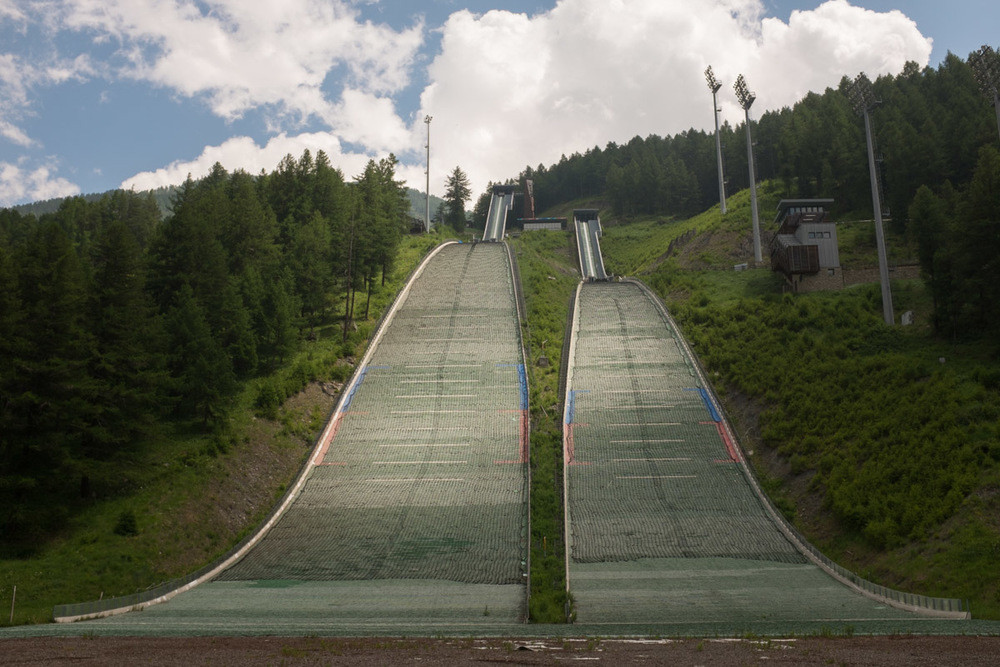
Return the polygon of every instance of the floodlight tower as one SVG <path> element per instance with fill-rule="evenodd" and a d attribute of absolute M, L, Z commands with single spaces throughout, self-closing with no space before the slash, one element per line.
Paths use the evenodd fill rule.
<path fill-rule="evenodd" d="M 863 71 L 855 79 L 848 90 L 850 99 L 855 111 L 864 118 L 875 223 L 884 320 L 887 325 L 894 325 L 894 315 L 882 218 L 881 205 L 872 134 L 870 115 L 871 110 L 882 102 L 875 98 L 871 82 Z"/>
<path fill-rule="evenodd" d="M 433 116 L 425 115 L 424 121 L 427 126 L 426 161 L 425 173 L 426 179 L 425 202 L 425 231 L 431 232 L 430 219 L 429 179 L 430 134 L 430 124 Z"/>
<path fill-rule="evenodd" d="M 998 130 L 1000 133 L 1000 52 L 995 51 L 989 45 L 983 45 L 980 49 L 969 55 L 969 63 L 973 69 L 974 76 L 984 96 L 991 100 L 996 110 Z"/>
<path fill-rule="evenodd" d="M 727 211 L 726 203 L 721 146 L 721 141 L 719 129 L 719 108 L 717 104 L 717 92 L 721 88 L 721 84 L 716 80 L 711 65 L 705 71 L 706 80 L 713 96 L 713 104 L 715 127 L 715 137 L 718 171 L 718 177 L 719 193 L 721 213 L 725 215 Z"/>
<path fill-rule="evenodd" d="M 734 88 L 741 106 L 745 112 L 745 123 L 747 142 L 749 177 L 751 192 L 751 200 L 753 235 L 755 264 L 762 264 L 761 242 L 753 154 L 753 148 L 750 124 L 750 109 L 757 95 L 749 90 L 744 77 L 741 73 L 734 84 Z"/>

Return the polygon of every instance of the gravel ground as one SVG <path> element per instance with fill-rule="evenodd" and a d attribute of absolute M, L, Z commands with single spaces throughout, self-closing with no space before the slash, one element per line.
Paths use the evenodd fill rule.
<path fill-rule="evenodd" d="M 508 639 L 449 639 L 287 638 L 280 637 L 118 638 L 111 637 L 39 638 L 0 640 L 0 665 L 132 665 L 138 663 L 161 665 L 359 665 L 416 664 L 454 665 L 489 663 L 540 665 L 577 661 L 614 665 L 632 664 L 665 665 L 753 665 L 757 664 L 820 665 L 994 665 L 1000 656 L 1000 637 L 904 637 L 805 638 L 791 639 L 560 639 L 538 640 Z"/>

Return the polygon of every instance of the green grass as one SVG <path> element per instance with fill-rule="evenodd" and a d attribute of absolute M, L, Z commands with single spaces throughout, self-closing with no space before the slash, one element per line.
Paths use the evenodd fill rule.
<path fill-rule="evenodd" d="M 564 623 L 566 611 L 565 550 L 563 525 L 562 430 L 561 398 L 558 394 L 559 376 L 569 302 L 579 281 L 579 275 L 575 269 L 575 253 L 571 234 L 567 232 L 541 231 L 522 234 L 512 245 L 517 256 L 526 303 L 528 325 L 526 341 L 529 354 L 529 377 L 531 416 L 531 571 L 530 616 L 534 623 Z"/>

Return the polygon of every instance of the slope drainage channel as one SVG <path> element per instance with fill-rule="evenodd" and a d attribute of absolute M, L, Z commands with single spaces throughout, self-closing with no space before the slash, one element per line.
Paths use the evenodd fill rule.
<path fill-rule="evenodd" d="M 525 411 L 526 384 L 512 269 L 505 244 L 446 244 L 420 266 L 376 336 L 314 452 L 296 495 L 282 514 L 251 548 L 207 582 L 143 611 L 87 622 L 87 630 L 142 634 L 205 634 L 311 632 L 335 633 L 474 631 L 482 626 L 517 628 L 525 619 L 527 582 L 527 439 Z"/>
<path fill-rule="evenodd" d="M 586 282 L 579 285 L 572 327 L 564 421 L 568 559 L 567 574 L 578 626 L 655 628 L 676 634 L 744 631 L 815 630 L 817 624 L 859 627 L 919 628 L 922 622 L 967 618 L 958 601 L 903 596 L 891 600 L 845 584 L 845 573 L 833 572 L 776 513 L 761 493 L 700 371 L 661 302 L 639 282 Z"/>

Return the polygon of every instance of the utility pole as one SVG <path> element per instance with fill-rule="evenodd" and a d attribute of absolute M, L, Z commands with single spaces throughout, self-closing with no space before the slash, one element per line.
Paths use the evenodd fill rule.
<path fill-rule="evenodd" d="M 705 71 L 705 75 L 708 86 L 712 93 L 715 127 L 715 137 L 718 171 L 718 182 L 721 214 L 725 215 L 727 211 L 726 203 L 720 133 L 719 130 L 719 108 L 717 104 L 717 92 L 721 88 L 721 84 L 716 80 L 711 65 Z"/>
<path fill-rule="evenodd" d="M 849 95 L 855 111 L 864 118 L 875 224 L 884 322 L 890 326 L 894 324 L 894 315 L 883 226 L 880 195 L 870 115 L 871 110 L 882 102 L 875 98 L 871 82 L 863 71 L 856 77 L 849 90 Z"/>
<path fill-rule="evenodd" d="M 750 109 L 757 95 L 749 90 L 744 77 L 741 73 L 735 82 L 734 87 L 741 106 L 745 112 L 745 125 L 747 141 L 748 164 L 751 195 L 753 238 L 755 264 L 760 265 L 762 261 L 761 243 L 754 164 L 751 132 Z"/>
<path fill-rule="evenodd" d="M 430 124 L 432 120 L 432 116 L 426 114 L 424 121 L 427 126 L 426 158 L 425 177 L 426 175 L 425 204 L 425 231 L 431 232 L 430 217 L 429 181 L 430 136 Z"/>
<path fill-rule="evenodd" d="M 973 69 L 974 76 L 984 96 L 991 100 L 996 111 L 998 132 L 1000 132 L 1000 54 L 988 45 L 983 45 L 980 49 L 969 55 L 969 63 Z"/>

